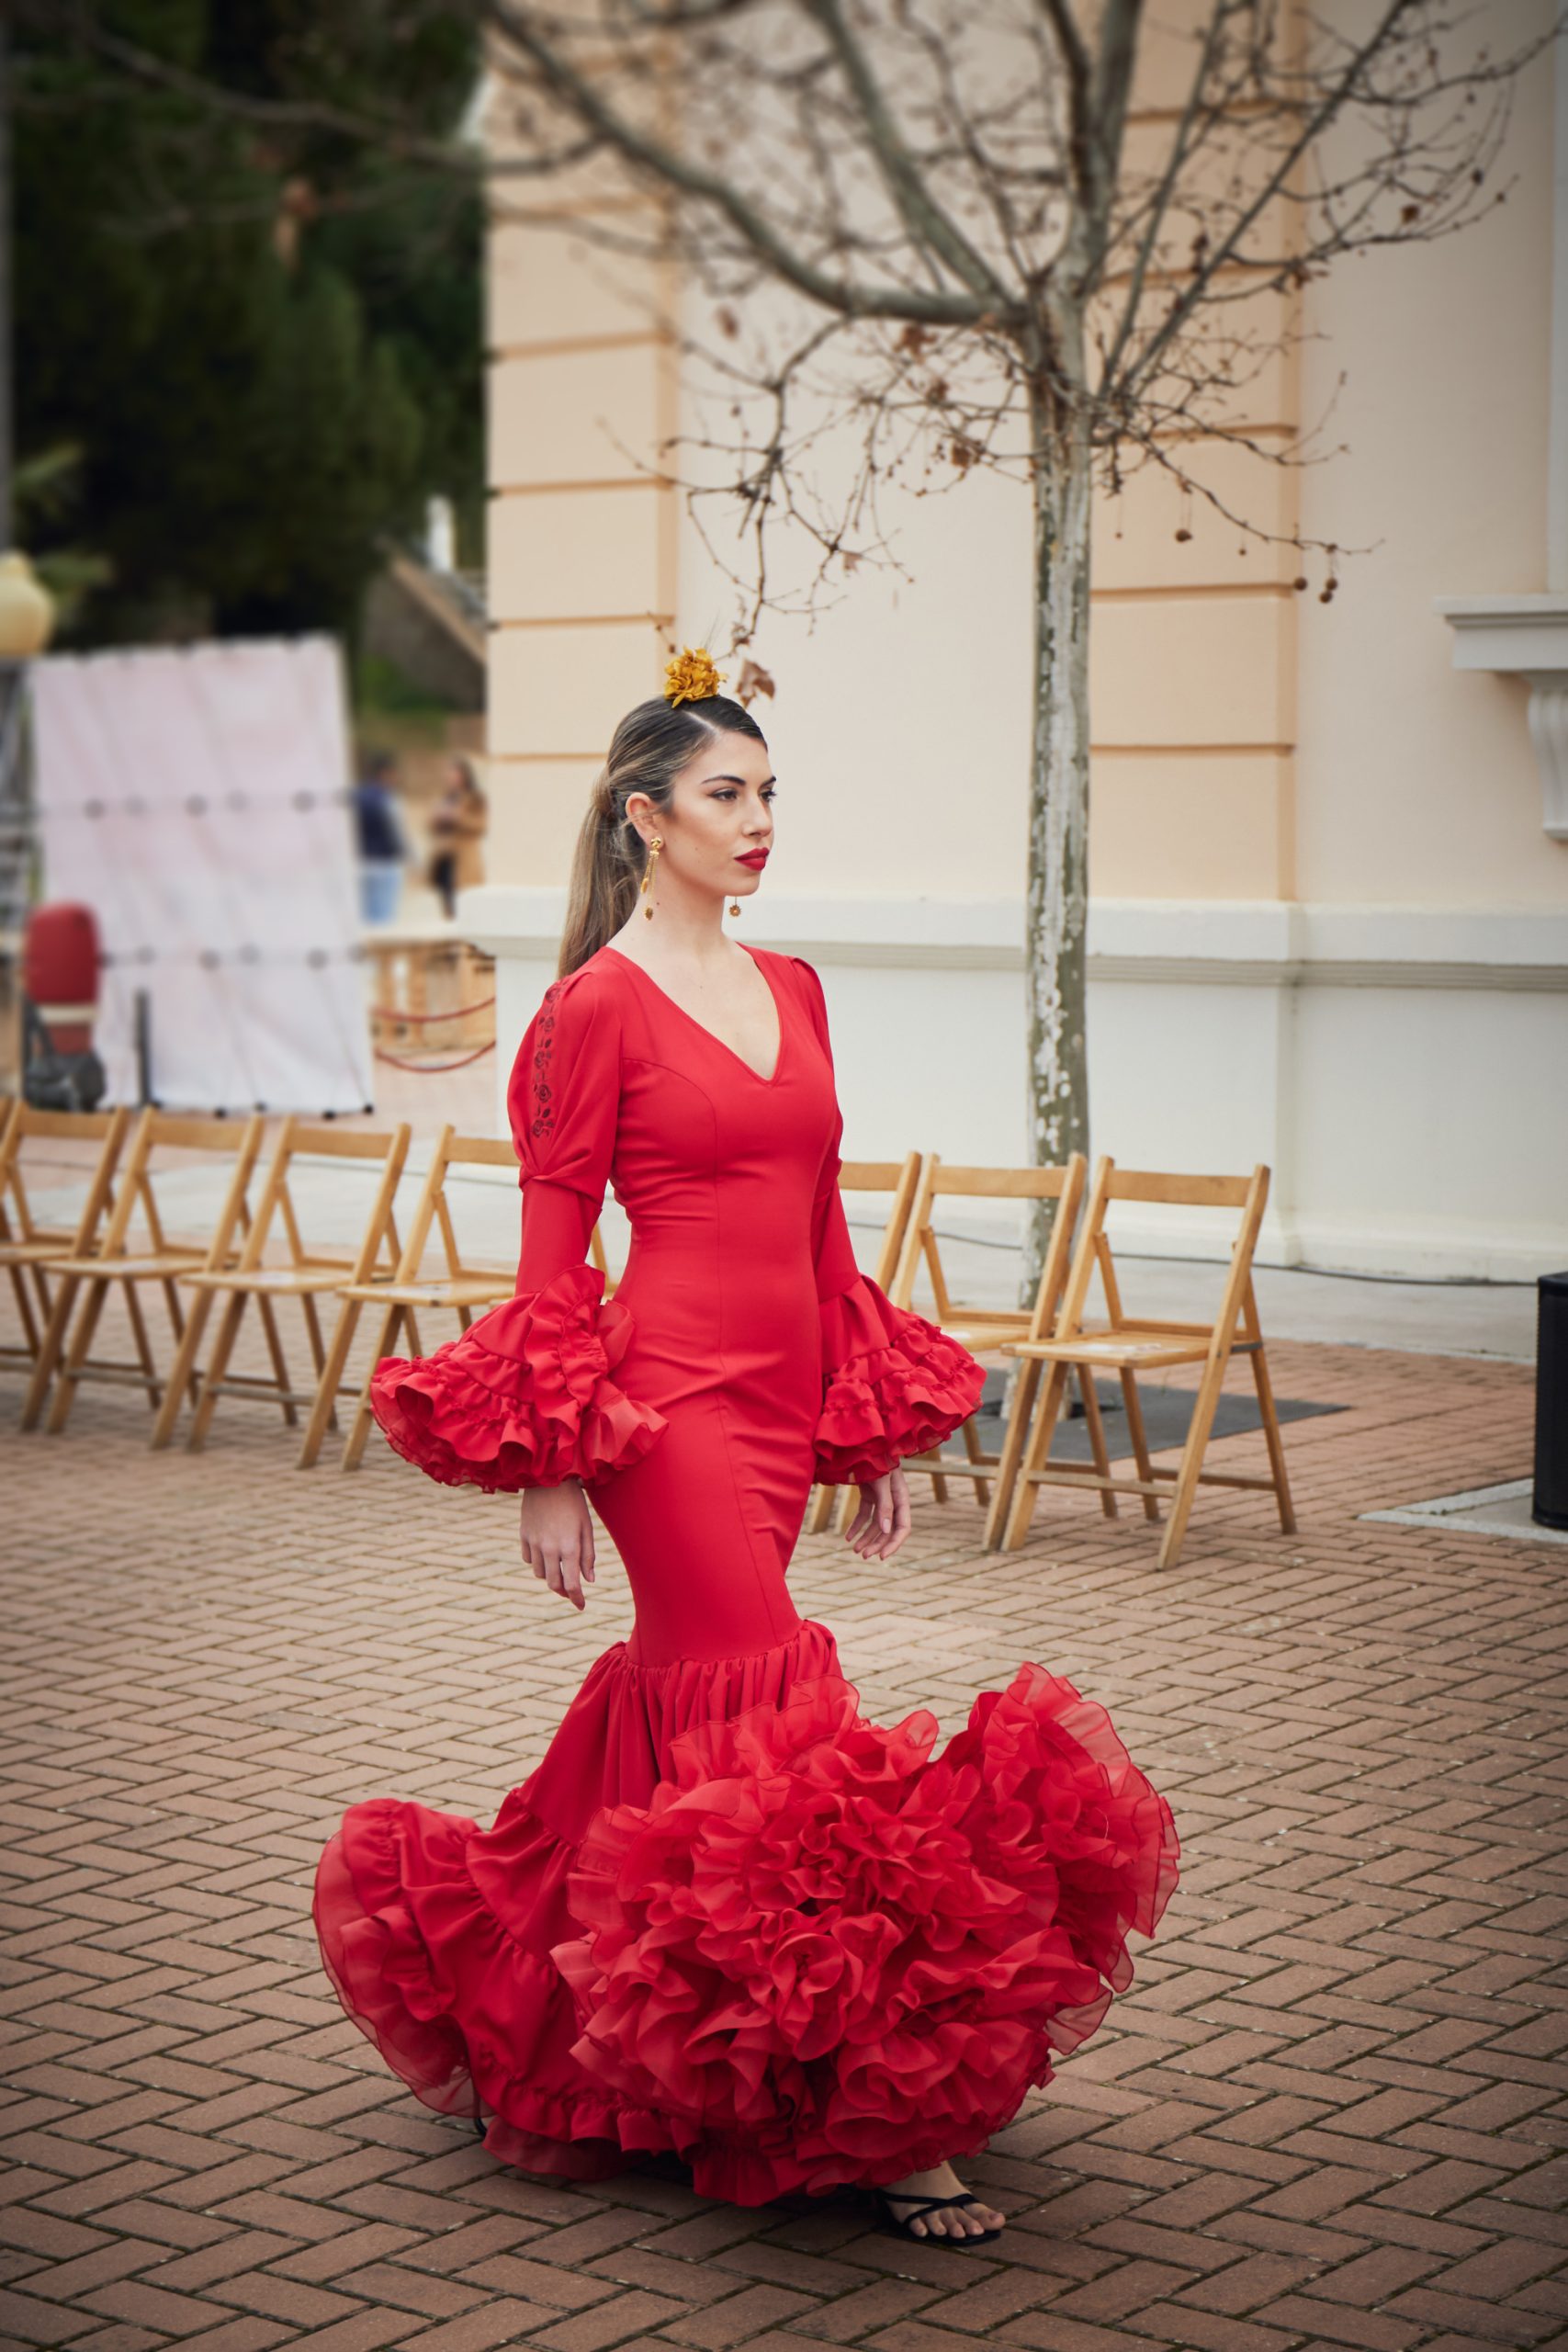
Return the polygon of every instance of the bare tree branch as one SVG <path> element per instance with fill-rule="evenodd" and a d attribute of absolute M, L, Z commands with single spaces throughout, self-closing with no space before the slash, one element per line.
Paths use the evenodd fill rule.
<path fill-rule="evenodd" d="M 974 296 L 888 286 L 861 287 L 817 268 L 781 238 L 755 206 L 722 175 L 703 170 L 615 110 L 561 51 L 536 34 L 531 15 L 503 0 L 488 0 L 487 14 L 538 70 L 552 93 L 632 165 L 653 175 L 659 184 L 709 205 L 733 226 L 761 260 L 785 282 L 820 305 L 848 317 L 910 319 L 942 324 L 976 324 L 987 307 Z"/>
<path fill-rule="evenodd" d="M 1011 308 L 1008 291 L 935 201 L 904 142 L 860 45 L 853 39 L 837 0 L 804 0 L 808 12 L 827 33 L 858 105 L 878 168 L 913 239 L 938 257 L 986 305 L 999 312 Z"/>

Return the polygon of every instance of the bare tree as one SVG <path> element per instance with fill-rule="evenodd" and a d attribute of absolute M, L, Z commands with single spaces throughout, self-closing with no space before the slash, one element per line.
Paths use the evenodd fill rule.
<path fill-rule="evenodd" d="M 712 337 L 680 330 L 686 366 L 721 393 L 685 479 L 699 510 L 728 518 L 706 534 L 742 592 L 736 645 L 748 644 L 774 591 L 769 547 L 782 526 L 815 542 L 814 593 L 833 593 L 858 564 L 891 559 L 877 500 L 890 480 L 936 489 L 992 467 L 1028 485 L 1033 509 L 1034 702 L 1026 888 L 1031 1149 L 1042 1163 L 1087 1147 L 1086 966 L 1090 521 L 1094 490 L 1157 468 L 1241 530 L 1278 537 L 1215 490 L 1202 453 L 1238 444 L 1271 465 L 1303 463 L 1313 447 L 1255 434 L 1243 421 L 1246 390 L 1295 332 L 1290 313 L 1303 285 L 1354 253 L 1454 234 L 1504 199 L 1497 176 L 1517 75 L 1551 40 L 1552 0 L 1172 0 L 1157 21 L 1139 0 L 459 0 L 485 23 L 494 70 L 492 173 L 500 199 L 526 181 L 537 213 L 624 255 L 675 262 L 683 283 L 711 296 Z M 73 0 L 85 40 L 119 70 L 155 79 L 173 71 L 102 28 L 89 0 Z M 393 129 L 302 97 L 292 109 L 314 135 L 389 139 Z M 1337 550 L 1285 535 L 1322 580 L 1331 596 Z M 1024 1295 L 1033 1288 L 1044 1222 L 1031 1233 Z M 410 22 L 451 0 L 400 0 Z M 244 93 L 226 102 L 265 118 Z"/>
<path fill-rule="evenodd" d="M 1353 252 L 1452 234 L 1502 199 L 1495 179 L 1517 73 L 1551 37 L 1548 10 L 1498 51 L 1498 9 L 1426 0 L 1348 0 L 1330 16 L 1269 0 L 1187 0 L 1156 26 L 1139 0 L 596 0 L 576 9 L 480 0 L 492 32 L 505 137 L 521 157 L 570 138 L 659 207 L 649 242 L 713 294 L 717 331 L 700 358 L 733 394 L 692 487 L 729 505 L 748 537 L 746 639 L 770 594 L 768 536 L 783 523 L 813 536 L 822 586 L 883 549 L 876 493 L 890 478 L 939 482 L 994 466 L 1027 483 L 1033 501 L 1034 714 L 1027 889 L 1030 1125 L 1035 1159 L 1054 1162 L 1088 1141 L 1085 1033 L 1090 525 L 1093 491 L 1152 465 L 1252 530 L 1202 476 L 1201 449 L 1238 442 L 1269 463 L 1301 463 L 1307 449 L 1258 437 L 1236 420 L 1246 385 L 1280 347 L 1282 298 Z M 639 249 L 635 220 L 583 206 L 578 226 L 624 252 Z M 820 475 L 825 434 L 841 463 L 846 428 L 857 450 L 847 488 L 828 492 Z M 1294 542 L 1317 562 L 1332 594 L 1335 549 Z"/>

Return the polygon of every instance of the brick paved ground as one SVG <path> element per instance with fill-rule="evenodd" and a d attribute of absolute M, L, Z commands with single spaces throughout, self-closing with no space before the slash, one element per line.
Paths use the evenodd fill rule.
<path fill-rule="evenodd" d="M 1103 1699 L 1178 1810 L 1186 1873 L 1163 1932 L 1106 2028 L 968 2170 L 1013 2219 L 1002 2243 L 968 2255 L 875 2235 L 854 2197 L 750 2212 L 700 2202 L 671 2168 L 579 2189 L 511 2175 L 401 2091 L 336 2009 L 318 1969 L 306 1911 L 314 1857 L 345 1802 L 387 1790 L 485 1816 L 533 1761 L 593 1655 L 627 1628 L 625 1586 L 612 1564 L 581 1619 L 513 1566 L 513 1506 L 435 1488 L 376 1445 L 362 1475 L 299 1474 L 275 1416 L 227 1406 L 205 1457 L 147 1454 L 141 1407 L 123 1392 L 86 1392 L 63 1440 L 10 1436 L 17 1380 L 0 1381 L 9 1625 L 5 1811 L 11 1881 L 0 1987 L 8 2029 L 0 2221 L 0 2336 L 84 2352 L 255 2352 L 302 2340 L 329 2352 L 474 2352 L 524 2339 L 558 2352 L 623 2346 L 961 2352 L 981 2338 L 1021 2352 L 1303 2352 L 1568 2346 L 1562 1686 L 1568 1617 L 1562 1551 L 1357 1521 L 1355 1512 L 1523 1474 L 1528 1465 L 1529 1375 L 1501 1364 L 1281 1346 L 1279 1386 L 1353 1408 L 1288 1430 L 1303 1532 L 1282 1540 L 1254 1496 L 1204 1497 L 1183 1566 L 1160 1577 L 1141 1521 L 1107 1526 L 1081 1497 L 1048 1496 L 1025 1553 L 980 1556 L 975 1508 L 917 1498 L 917 1534 L 894 1566 L 866 1567 L 829 1537 L 804 1541 L 794 1575 L 799 1604 L 833 1623 L 869 1707 L 885 1719 L 931 1702 L 953 1728 L 975 1689 L 1035 1657 Z"/>

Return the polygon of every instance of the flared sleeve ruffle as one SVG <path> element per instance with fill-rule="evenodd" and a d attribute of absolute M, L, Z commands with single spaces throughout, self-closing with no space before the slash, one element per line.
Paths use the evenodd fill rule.
<path fill-rule="evenodd" d="M 613 1376 L 632 1338 L 630 1312 L 613 1300 L 602 1301 L 604 1274 L 587 1263 L 566 1267 L 538 1291 L 505 1301 L 425 1359 L 382 1361 L 372 1385 L 372 1409 L 394 1449 L 439 1482 L 507 1492 L 560 1484 L 570 1476 L 590 1482 L 640 1458 L 668 1425 L 662 1414 L 627 1395 Z"/>
<path fill-rule="evenodd" d="M 867 1484 L 886 1474 L 901 1459 L 940 1446 L 976 1410 L 984 1385 L 984 1369 L 971 1352 L 917 1313 L 896 1306 L 873 1279 L 862 1273 L 851 1287 L 820 1304 L 825 1394 L 815 1433 L 814 1476 L 827 1484 Z"/>
<path fill-rule="evenodd" d="M 580 969 L 551 983 L 520 1045 L 509 1088 L 509 1111 L 524 1193 L 522 1249 L 515 1293 L 426 1358 L 382 1360 L 373 1377 L 369 1403 L 393 1449 L 439 1482 L 504 1492 L 601 1478 L 641 1458 L 668 1426 L 664 1416 L 629 1393 L 615 1375 L 634 1338 L 631 1312 L 615 1299 L 604 1299 L 604 1275 L 584 1258 L 608 1186 L 614 1157 L 620 1088 L 618 1012 L 604 974 Z"/>

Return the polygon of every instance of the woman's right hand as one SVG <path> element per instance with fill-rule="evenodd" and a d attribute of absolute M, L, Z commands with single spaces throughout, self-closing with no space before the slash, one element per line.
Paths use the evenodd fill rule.
<path fill-rule="evenodd" d="M 558 1486 L 525 1489 L 521 1496 L 520 1541 L 523 1560 L 551 1590 L 564 1596 L 580 1611 L 586 1606 L 582 1584 L 594 1582 L 594 1544 L 592 1518 L 581 1481 L 573 1476 Z"/>

